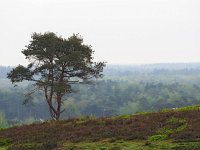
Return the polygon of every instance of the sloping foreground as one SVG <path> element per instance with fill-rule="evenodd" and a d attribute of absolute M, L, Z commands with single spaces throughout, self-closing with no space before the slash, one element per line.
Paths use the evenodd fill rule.
<path fill-rule="evenodd" d="M 196 109 L 191 110 L 178 110 L 156 113 L 148 113 L 129 116 L 127 115 L 109 118 L 92 119 L 92 118 L 73 119 L 64 121 L 55 122 L 48 122 L 40 124 L 35 124 L 15 127 L 0 131 L 0 150 L 8 149 L 11 150 L 39 150 L 62 149 L 70 150 L 91 149 L 104 150 L 108 149 L 112 150 L 131 149 L 182 149 L 200 149 L 200 112 Z"/>

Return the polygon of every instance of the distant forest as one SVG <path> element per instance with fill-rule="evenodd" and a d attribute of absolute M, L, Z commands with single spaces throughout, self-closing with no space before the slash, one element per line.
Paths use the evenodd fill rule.
<path fill-rule="evenodd" d="M 200 103 L 200 63 L 187 63 L 181 64 L 163 64 L 141 65 L 108 65 L 104 71 L 104 78 L 100 79 L 89 84 L 77 85 L 73 85 L 73 92 L 65 96 L 63 105 L 64 105 L 65 110 L 62 114 L 63 119 L 75 117 L 88 116 L 101 117 L 125 114 L 131 114 L 143 111 L 155 111 L 167 108 L 181 107 L 182 106 L 198 104 Z M 42 93 L 36 93 L 31 97 L 29 97 L 29 103 L 23 104 L 26 97 L 24 95 L 30 87 L 30 83 L 26 82 L 20 84 L 15 88 L 6 77 L 7 72 L 9 72 L 12 67 L 8 67 L 0 66 L 0 128 L 2 125 L 4 119 L 4 124 L 11 125 L 23 123 L 30 123 L 39 120 L 40 118 L 45 119 L 50 119 L 48 109 Z"/>

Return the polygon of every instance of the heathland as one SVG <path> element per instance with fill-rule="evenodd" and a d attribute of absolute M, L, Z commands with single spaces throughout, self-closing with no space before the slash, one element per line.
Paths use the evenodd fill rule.
<path fill-rule="evenodd" d="M 6 79 L 6 75 L 11 69 L 11 67 L 0 67 L 0 141 L 0 149 L 18 150 L 35 149 L 39 150 L 60 149 L 68 150 L 73 149 L 121 150 L 144 149 L 179 149 L 181 150 L 200 149 L 200 127 L 200 114 L 199 110 L 200 98 L 200 63 L 194 63 L 192 64 L 172 64 L 132 65 L 108 65 L 104 71 L 104 78 L 85 85 L 73 85 L 73 92 L 64 97 L 63 105 L 64 111 L 60 121 L 50 121 L 48 110 L 42 93 L 36 93 L 30 97 L 25 97 L 26 93 L 31 87 L 30 82 L 24 82 L 15 87 Z"/>

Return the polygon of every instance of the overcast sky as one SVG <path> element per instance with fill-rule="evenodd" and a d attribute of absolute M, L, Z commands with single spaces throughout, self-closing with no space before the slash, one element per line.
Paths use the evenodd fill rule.
<path fill-rule="evenodd" d="M 34 32 L 41 32 L 52 31 L 67 38 L 74 33 L 79 33 L 83 36 L 85 43 L 91 45 L 95 51 L 94 58 L 98 61 L 106 61 L 110 64 L 121 64 L 178 62 L 200 62 L 200 0 L 6 0 L 2 0 L 0 6 L 0 65 L 11 65 L 26 64 L 26 61 L 21 51 L 24 47 L 29 44 L 31 34 Z"/>

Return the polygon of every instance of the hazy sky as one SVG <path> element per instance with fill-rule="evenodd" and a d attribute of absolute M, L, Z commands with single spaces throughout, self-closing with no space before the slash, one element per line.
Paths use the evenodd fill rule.
<path fill-rule="evenodd" d="M 67 38 L 74 33 L 80 33 L 83 37 L 86 44 L 92 45 L 95 52 L 94 56 L 96 60 L 106 61 L 109 63 L 125 64 L 146 63 L 175 62 L 200 62 L 200 0 L 6 0 L 2 0 L 0 6 L 0 65 L 11 65 L 26 64 L 26 61 L 21 51 L 30 41 L 30 37 L 33 32 L 43 32 L 50 31 L 55 32 Z"/>

